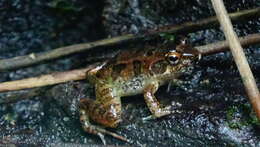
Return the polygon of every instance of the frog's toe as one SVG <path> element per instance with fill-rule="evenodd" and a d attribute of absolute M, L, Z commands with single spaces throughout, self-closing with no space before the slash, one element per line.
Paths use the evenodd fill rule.
<path fill-rule="evenodd" d="M 153 115 L 148 115 L 150 116 L 144 117 L 143 116 L 142 120 L 144 123 L 148 121 L 156 119 L 157 118 Z"/>
<path fill-rule="evenodd" d="M 103 134 L 101 133 L 97 133 L 97 134 L 100 138 L 103 144 L 106 145 L 106 141 Z"/>
<path fill-rule="evenodd" d="M 142 118 L 142 119 L 144 122 L 156 119 L 167 115 L 171 114 L 171 106 L 167 106 L 162 108 L 156 109 L 156 111 L 154 111 L 152 115 L 145 117 Z"/>
<path fill-rule="evenodd" d="M 101 139 L 104 144 L 105 142 L 105 140 L 103 134 L 106 134 L 111 136 L 117 139 L 130 143 L 131 143 L 133 142 L 128 139 L 126 139 L 126 138 L 115 133 L 102 128 L 97 127 L 96 129 L 98 132 L 98 134 L 97 134 Z"/>
<path fill-rule="evenodd" d="M 170 111 L 172 115 L 173 114 L 182 113 L 183 111 L 181 109 L 183 105 L 181 103 L 175 102 L 173 101 L 169 107 L 170 107 Z"/>
<path fill-rule="evenodd" d="M 172 101 L 170 106 L 168 107 L 171 107 L 171 111 L 173 109 L 178 109 L 178 108 L 182 107 L 182 104 L 178 102 Z"/>

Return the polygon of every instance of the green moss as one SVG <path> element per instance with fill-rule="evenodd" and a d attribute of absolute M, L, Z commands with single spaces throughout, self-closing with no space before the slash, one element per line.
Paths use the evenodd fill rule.
<path fill-rule="evenodd" d="M 82 8 L 74 6 L 73 2 L 71 2 L 67 0 L 54 0 L 50 2 L 49 1 L 48 6 L 51 8 L 57 11 L 57 12 L 64 13 L 69 13 L 78 12 L 82 10 Z"/>
<path fill-rule="evenodd" d="M 227 111 L 227 118 L 228 124 L 230 128 L 235 128 L 233 129 L 244 127 L 242 126 L 256 125 L 260 125 L 260 121 L 258 119 L 256 115 L 253 111 L 251 107 L 251 105 L 247 104 L 239 104 L 241 105 L 233 106 L 229 107 Z"/>
<path fill-rule="evenodd" d="M 167 33 L 161 33 L 159 34 L 161 38 L 166 40 L 168 42 L 174 42 L 175 40 L 175 36 L 173 34 Z"/>
<path fill-rule="evenodd" d="M 9 124 L 15 125 L 17 120 L 17 116 L 18 118 L 17 114 L 13 113 L 6 113 L 8 114 L 4 115 L 4 120 Z"/>

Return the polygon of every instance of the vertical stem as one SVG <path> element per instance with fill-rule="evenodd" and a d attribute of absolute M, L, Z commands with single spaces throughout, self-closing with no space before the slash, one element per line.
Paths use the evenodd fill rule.
<path fill-rule="evenodd" d="M 260 120 L 260 94 L 258 88 L 257 88 L 255 80 L 249 66 L 242 48 L 240 44 L 237 36 L 234 30 L 229 17 L 228 18 L 227 12 L 223 3 L 223 0 L 211 0 L 213 6 L 216 13 L 218 19 L 223 29 L 223 31 L 228 42 L 233 56 L 239 71 L 244 85 L 250 101 L 254 109 L 259 120 Z"/>

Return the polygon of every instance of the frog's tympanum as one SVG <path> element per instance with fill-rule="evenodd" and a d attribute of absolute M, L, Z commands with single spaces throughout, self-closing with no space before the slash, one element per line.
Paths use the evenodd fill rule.
<path fill-rule="evenodd" d="M 81 99 L 80 104 L 80 119 L 84 130 L 89 133 L 96 134 L 102 137 L 102 134 L 108 134 L 120 139 L 125 140 L 124 138 L 114 133 L 108 131 L 100 126 L 116 128 L 121 120 L 121 97 L 134 95 L 143 93 L 145 101 L 151 113 L 153 118 L 158 118 L 176 112 L 169 106 L 162 107 L 157 100 L 154 93 L 157 91 L 158 87 L 170 81 L 175 80 L 191 66 L 194 60 L 198 58 L 198 55 L 192 47 L 183 45 L 178 46 L 173 50 L 165 50 L 161 49 L 155 50 L 125 52 L 121 53 L 112 60 L 107 62 L 103 65 L 89 71 L 87 74 L 88 79 L 95 87 L 96 100 L 85 98 Z M 91 120 L 99 124 L 99 126 L 91 124 L 90 121 Z"/>

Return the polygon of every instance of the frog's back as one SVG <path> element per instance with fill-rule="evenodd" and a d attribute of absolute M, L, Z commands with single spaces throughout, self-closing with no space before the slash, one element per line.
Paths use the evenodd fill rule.
<path fill-rule="evenodd" d="M 137 50 L 133 51 L 128 51 L 122 52 L 116 56 L 116 57 L 111 60 L 101 69 L 96 73 L 96 77 L 103 81 L 109 81 L 115 83 L 122 83 L 129 81 L 129 80 L 140 79 L 151 76 L 151 73 L 150 68 L 151 64 L 155 62 L 155 60 L 160 60 L 165 57 L 164 56 L 164 52 L 160 52 L 152 50 L 144 51 L 140 51 Z"/>

